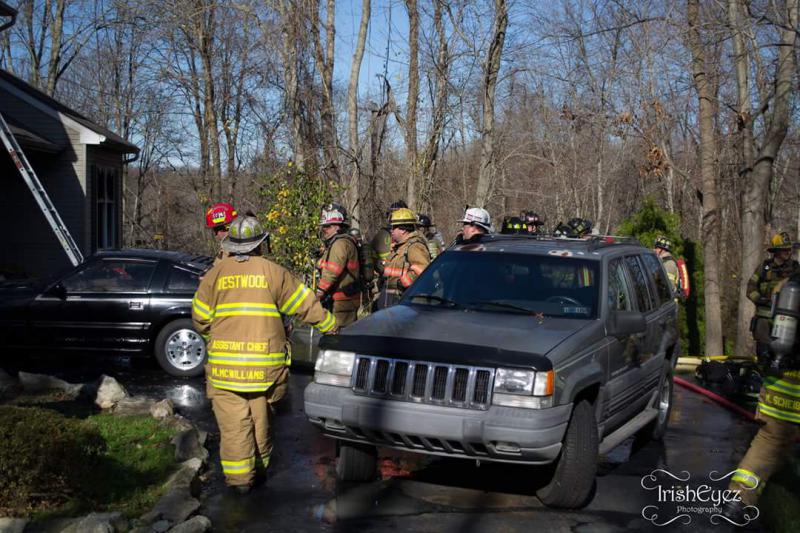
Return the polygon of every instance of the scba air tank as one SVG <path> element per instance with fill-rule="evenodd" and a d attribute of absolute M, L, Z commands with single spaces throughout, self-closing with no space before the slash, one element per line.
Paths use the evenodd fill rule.
<path fill-rule="evenodd" d="M 773 313 L 773 325 L 771 335 L 772 339 L 770 345 L 771 350 L 776 357 L 782 357 L 791 353 L 795 345 L 798 325 L 798 318 L 800 318 L 800 282 L 788 281 L 778 294 Z"/>

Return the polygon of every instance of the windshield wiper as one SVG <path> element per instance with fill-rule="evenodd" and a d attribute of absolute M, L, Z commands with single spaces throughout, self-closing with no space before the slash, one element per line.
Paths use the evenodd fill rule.
<path fill-rule="evenodd" d="M 422 293 L 411 296 L 410 300 L 412 301 L 418 298 L 426 300 L 430 302 L 435 302 L 452 307 L 461 307 L 461 305 L 456 302 L 443 297 L 431 294 L 426 294 Z"/>
<path fill-rule="evenodd" d="M 469 302 L 469 306 L 491 306 L 521 312 L 532 315 L 539 315 L 543 313 L 521 306 L 505 302 L 489 300 L 484 300 L 482 301 Z"/>

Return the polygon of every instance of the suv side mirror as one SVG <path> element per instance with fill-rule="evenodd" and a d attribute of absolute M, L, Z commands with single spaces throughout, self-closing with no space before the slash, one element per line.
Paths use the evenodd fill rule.
<path fill-rule="evenodd" d="M 56 297 L 60 299 L 66 299 L 67 293 L 65 286 L 60 282 L 59 282 L 54 285 L 48 288 L 45 292 L 46 295 Z"/>
<path fill-rule="evenodd" d="M 612 336 L 619 337 L 627 336 L 646 332 L 646 321 L 643 313 L 636 311 L 615 311 L 612 312 L 607 325 L 608 334 Z"/>

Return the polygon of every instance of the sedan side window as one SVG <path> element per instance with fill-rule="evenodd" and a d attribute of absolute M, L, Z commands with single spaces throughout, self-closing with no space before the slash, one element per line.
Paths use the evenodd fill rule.
<path fill-rule="evenodd" d="M 636 299 L 638 304 L 638 310 L 642 312 L 647 312 L 653 309 L 655 305 L 649 291 L 647 278 L 637 256 L 626 256 L 625 260 L 632 278 L 636 295 Z"/>
<path fill-rule="evenodd" d="M 610 311 L 627 311 L 631 310 L 631 301 L 629 288 L 624 273 L 624 267 L 620 259 L 614 259 L 609 263 L 608 274 L 608 306 Z"/>
<path fill-rule="evenodd" d="M 68 292 L 143 292 L 148 289 L 152 275 L 155 269 L 155 262 L 128 261 L 122 260 L 100 260 L 88 264 L 83 269 L 64 279 L 62 283 Z"/>
<path fill-rule="evenodd" d="M 178 267 L 171 267 L 167 285 L 167 289 L 171 291 L 196 291 L 199 284 L 199 278 L 198 274 Z"/>

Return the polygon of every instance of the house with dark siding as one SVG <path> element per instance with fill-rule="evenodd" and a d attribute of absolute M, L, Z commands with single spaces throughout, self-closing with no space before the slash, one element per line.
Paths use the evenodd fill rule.
<path fill-rule="evenodd" d="M 138 147 L 0 68 L 0 111 L 84 256 L 99 250 L 121 247 L 122 199 L 122 174 L 124 165 L 138 157 Z M 68 258 L 6 150 L 0 150 L 0 209 L 4 227 L 2 249 L 0 256 L 0 276 L 26 276 L 43 277 L 70 266 Z M 13 10 L 0 1 L 0 28 L 4 25 L 3 16 L 13 17 Z"/>

